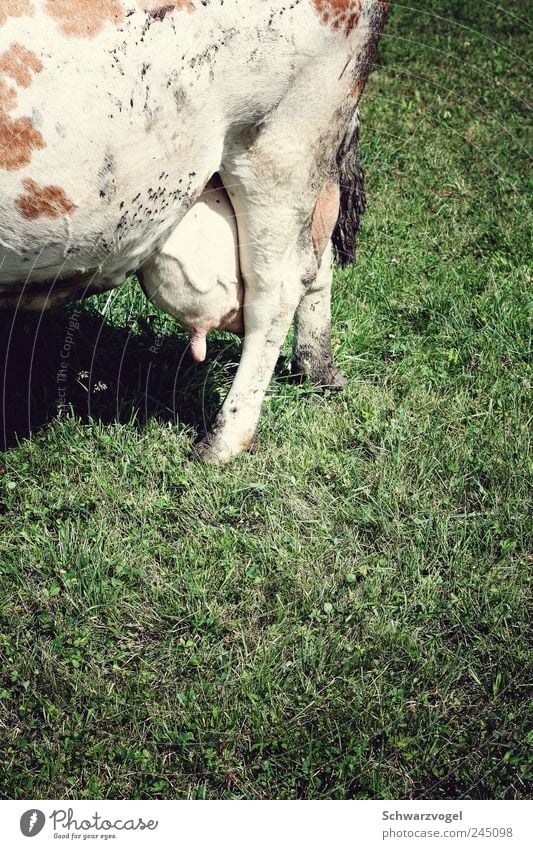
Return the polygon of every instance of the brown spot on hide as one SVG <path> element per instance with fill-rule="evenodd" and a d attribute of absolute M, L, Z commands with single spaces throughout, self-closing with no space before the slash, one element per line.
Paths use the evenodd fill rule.
<path fill-rule="evenodd" d="M 364 88 L 364 84 L 362 80 L 356 79 L 352 86 L 350 90 L 350 95 L 355 101 L 357 106 L 359 102 Z"/>
<path fill-rule="evenodd" d="M 322 23 L 329 26 L 335 30 L 339 30 L 348 36 L 351 30 L 355 29 L 358 25 L 362 7 L 362 0 L 310 0 L 320 18 Z"/>
<path fill-rule="evenodd" d="M 75 37 L 93 37 L 102 30 L 105 24 L 109 21 L 116 26 L 120 25 L 124 20 L 125 15 L 123 6 L 119 0 L 47 0 L 45 7 L 47 13 L 57 21 L 61 30 L 65 35 Z"/>
<path fill-rule="evenodd" d="M 34 9 L 30 0 L 0 0 L 0 26 L 4 24 L 8 17 L 20 17 L 25 15 L 30 16 L 34 14 Z"/>
<path fill-rule="evenodd" d="M 13 119 L 8 115 L 9 111 L 15 108 L 17 99 L 16 90 L 0 78 L 0 168 L 7 170 L 14 170 L 20 168 L 29 163 L 34 150 L 43 149 L 46 145 L 40 132 L 34 128 L 29 117 L 21 117 Z M 41 61 L 32 51 L 27 50 L 24 46 L 15 43 L 0 56 L 0 72 L 16 81 L 20 86 L 27 87 L 32 83 L 32 72 L 39 73 L 43 68 Z"/>
<path fill-rule="evenodd" d="M 58 218 L 63 214 L 70 214 L 76 209 L 75 205 L 71 202 L 62 188 L 54 185 L 41 186 L 31 179 L 26 179 L 23 183 L 26 193 L 16 198 L 16 204 L 20 212 L 25 218 L 34 219 L 41 217 Z"/>
<path fill-rule="evenodd" d="M 0 56 L 0 72 L 13 78 L 20 86 L 29 87 L 32 81 L 32 71 L 39 74 L 43 69 L 43 65 L 39 58 L 34 53 L 18 43 L 13 43 L 8 50 Z"/>
<path fill-rule="evenodd" d="M 33 150 L 43 149 L 46 145 L 40 132 L 34 129 L 30 118 L 23 117 L 12 120 L 7 113 L 0 110 L 0 168 L 8 170 L 14 170 L 29 164 Z"/>
<path fill-rule="evenodd" d="M 10 87 L 0 80 L 0 116 L 3 112 L 7 112 L 15 107 L 16 101 L 16 92 L 14 88 Z"/>

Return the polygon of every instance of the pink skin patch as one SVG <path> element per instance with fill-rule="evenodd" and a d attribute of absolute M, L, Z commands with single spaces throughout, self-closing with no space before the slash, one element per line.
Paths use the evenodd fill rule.
<path fill-rule="evenodd" d="M 340 191 L 338 183 L 328 182 L 324 187 L 315 208 L 312 224 L 312 238 L 316 257 L 322 257 L 332 234 L 339 216 L 340 198 Z"/>

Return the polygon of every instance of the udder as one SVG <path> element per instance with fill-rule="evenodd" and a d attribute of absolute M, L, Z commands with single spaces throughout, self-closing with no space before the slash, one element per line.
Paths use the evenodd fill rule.
<path fill-rule="evenodd" d="M 205 360 L 207 349 L 207 334 L 214 329 L 229 331 L 240 335 L 244 333 L 243 310 L 244 289 L 239 267 L 238 234 L 234 211 L 228 196 L 219 178 L 215 176 L 207 185 L 199 199 L 180 222 L 158 253 L 144 263 L 140 273 L 146 294 L 157 307 L 174 316 L 191 335 L 191 353 L 198 362 Z"/>

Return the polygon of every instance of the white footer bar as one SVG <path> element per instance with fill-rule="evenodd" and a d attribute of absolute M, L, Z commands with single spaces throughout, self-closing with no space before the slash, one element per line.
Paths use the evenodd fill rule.
<path fill-rule="evenodd" d="M 295 849 L 352 848 L 394 847 L 429 848 L 464 847 L 524 849 L 532 845 L 532 803 L 507 801 L 395 801 L 68 801 L 0 801 L 0 845 L 7 848 L 23 846 L 38 849 L 60 845 L 109 846 L 125 849 L 132 847 L 184 847 L 188 849 Z"/>

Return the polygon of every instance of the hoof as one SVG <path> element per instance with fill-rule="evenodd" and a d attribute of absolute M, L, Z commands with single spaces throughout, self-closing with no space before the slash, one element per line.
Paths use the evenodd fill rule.
<path fill-rule="evenodd" d="M 196 444 L 193 450 L 193 457 L 201 462 L 218 467 L 223 467 L 234 458 L 246 453 L 256 453 L 257 447 L 257 437 L 254 433 L 242 441 L 240 445 L 232 447 L 222 440 L 215 434 L 208 434 Z"/>
<path fill-rule="evenodd" d="M 212 466 L 223 467 L 228 463 L 232 456 L 231 451 L 223 449 L 207 436 L 195 445 L 193 451 L 193 459 Z"/>
<path fill-rule="evenodd" d="M 347 381 L 345 377 L 339 370 L 335 369 L 328 376 L 327 382 L 320 385 L 325 389 L 329 389 L 336 392 L 341 391 L 346 387 Z"/>
<path fill-rule="evenodd" d="M 292 370 L 295 380 L 302 382 L 306 379 L 315 386 L 318 392 L 324 392 L 328 390 L 335 392 L 342 391 L 345 387 L 347 382 L 345 377 L 333 364 L 319 370 L 309 370 L 300 366 L 297 362 L 293 362 L 292 366 Z"/>

